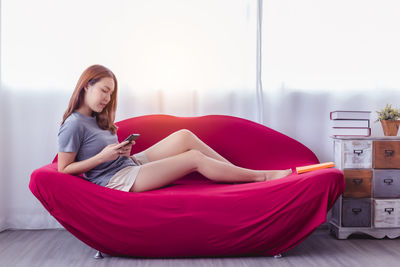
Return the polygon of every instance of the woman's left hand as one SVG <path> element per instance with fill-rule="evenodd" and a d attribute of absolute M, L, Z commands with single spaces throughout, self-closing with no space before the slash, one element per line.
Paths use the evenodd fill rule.
<path fill-rule="evenodd" d="M 132 147 L 135 143 L 135 141 L 131 141 L 133 142 L 129 143 L 126 145 L 120 148 L 119 151 L 120 156 L 130 157 L 131 149 Z"/>

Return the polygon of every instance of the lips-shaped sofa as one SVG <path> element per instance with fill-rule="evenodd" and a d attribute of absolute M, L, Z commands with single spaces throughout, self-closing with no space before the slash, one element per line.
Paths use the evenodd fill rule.
<path fill-rule="evenodd" d="M 342 171 L 332 168 L 300 174 L 295 173 L 287 177 L 271 181 L 251 183 L 217 183 L 207 179 L 197 172 L 192 173 L 163 188 L 139 193 L 130 193 L 107 188 L 89 182 L 80 177 L 57 172 L 57 156 L 53 162 L 34 171 L 31 176 L 29 187 L 31 191 L 55 219 L 70 232 L 80 240 L 93 248 L 109 255 L 128 255 L 138 257 L 192 257 L 276 255 L 289 250 L 305 239 L 321 224 L 325 222 L 327 213 L 344 189 L 344 181 Z M 247 168 L 258 169 L 284 169 L 319 163 L 314 153 L 298 141 L 260 124 L 241 118 L 222 115 L 213 115 L 194 117 L 178 117 L 167 115 L 145 115 L 118 122 L 118 137 L 120 142 L 131 133 L 140 133 L 141 136 L 133 147 L 132 154 L 142 151 L 173 132 L 182 129 L 188 129 L 223 156 L 236 165 Z"/>

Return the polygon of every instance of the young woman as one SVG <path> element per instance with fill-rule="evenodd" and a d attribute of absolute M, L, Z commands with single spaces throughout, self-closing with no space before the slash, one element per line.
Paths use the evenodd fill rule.
<path fill-rule="evenodd" d="M 142 152 L 130 156 L 132 146 L 135 142 L 130 143 L 126 141 L 119 143 L 116 134 L 117 128 L 114 123 L 117 103 L 117 81 L 115 75 L 106 67 L 99 65 L 93 65 L 86 69 L 82 74 L 73 93 L 62 121 L 58 136 L 59 145 L 58 160 L 58 171 L 74 175 L 84 173 L 84 177 L 91 182 L 114 189 L 133 192 L 141 192 L 163 187 L 189 173 L 197 171 L 209 179 L 220 182 L 255 182 L 271 180 L 289 175 L 292 170 L 253 170 L 235 166 L 208 146 L 189 130 L 183 129 L 175 132 Z"/>

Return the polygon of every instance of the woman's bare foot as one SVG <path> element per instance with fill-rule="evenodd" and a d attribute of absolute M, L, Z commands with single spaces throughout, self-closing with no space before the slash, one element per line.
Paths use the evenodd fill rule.
<path fill-rule="evenodd" d="M 287 169 L 285 170 L 277 170 L 263 171 L 264 173 L 265 180 L 263 181 L 267 181 L 282 178 L 287 176 L 293 173 L 291 169 Z"/>

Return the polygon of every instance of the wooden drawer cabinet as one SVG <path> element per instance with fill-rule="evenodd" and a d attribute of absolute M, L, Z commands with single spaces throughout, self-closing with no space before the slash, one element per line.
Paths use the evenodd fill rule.
<path fill-rule="evenodd" d="M 336 167 L 343 171 L 346 185 L 344 193 L 339 197 L 331 211 L 331 218 L 329 222 L 330 231 L 335 234 L 338 239 L 345 239 L 350 235 L 354 233 L 364 233 L 372 236 L 376 238 L 382 238 L 386 236 L 393 238 L 400 236 L 400 137 L 382 137 L 380 138 L 333 138 L 334 144 L 334 155 Z"/>

